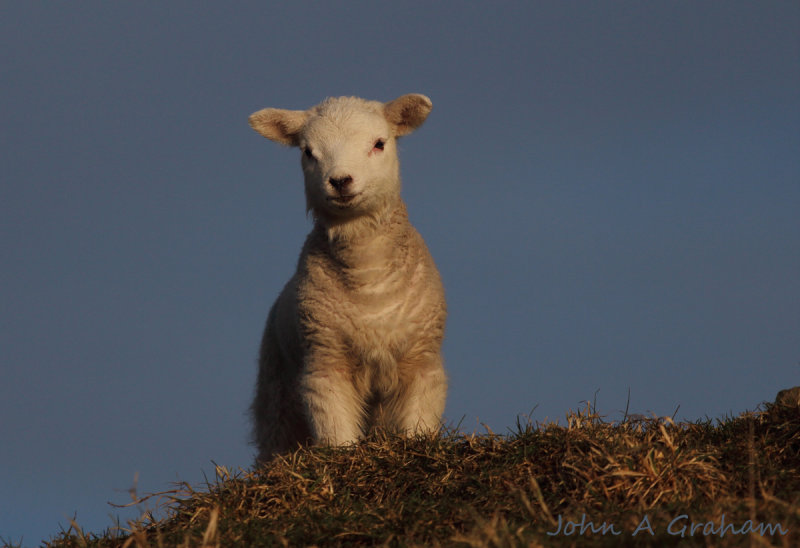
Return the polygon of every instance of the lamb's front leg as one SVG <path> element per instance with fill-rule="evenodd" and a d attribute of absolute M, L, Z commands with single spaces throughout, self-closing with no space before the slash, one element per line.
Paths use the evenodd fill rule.
<path fill-rule="evenodd" d="M 349 368 L 336 361 L 328 360 L 322 361 L 316 360 L 306 368 L 306 373 L 301 382 L 301 394 L 304 401 L 314 443 L 329 445 L 341 445 L 356 442 L 361 435 L 364 418 L 364 402 L 357 392 Z"/>
<path fill-rule="evenodd" d="M 440 427 L 445 406 L 447 382 L 440 354 L 436 352 L 424 352 L 405 359 L 399 364 L 400 384 L 398 388 L 384 403 L 383 416 L 387 426 L 408 433 L 430 432 Z"/>

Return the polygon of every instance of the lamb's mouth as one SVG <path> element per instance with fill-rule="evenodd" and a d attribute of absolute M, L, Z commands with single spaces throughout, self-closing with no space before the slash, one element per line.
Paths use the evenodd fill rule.
<path fill-rule="evenodd" d="M 329 196 L 328 200 L 333 202 L 338 205 L 346 205 L 353 201 L 360 194 L 355 194 L 351 195 Z"/>

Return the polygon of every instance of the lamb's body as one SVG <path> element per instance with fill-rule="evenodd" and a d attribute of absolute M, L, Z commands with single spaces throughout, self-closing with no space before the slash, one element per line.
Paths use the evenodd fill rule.
<path fill-rule="evenodd" d="M 405 433 L 438 428 L 445 402 L 446 382 L 440 352 L 446 317 L 444 294 L 438 271 L 421 237 L 410 223 L 400 193 L 395 139 L 421 125 L 431 106 L 425 96 L 404 96 L 386 105 L 352 98 L 331 99 L 308 111 L 263 110 L 251 117 L 251 125 L 270 139 L 303 147 L 307 202 L 316 222 L 305 243 L 295 273 L 271 309 L 261 345 L 258 384 L 252 409 L 260 461 L 307 441 L 339 445 L 357 440 L 370 426 L 379 425 Z"/>

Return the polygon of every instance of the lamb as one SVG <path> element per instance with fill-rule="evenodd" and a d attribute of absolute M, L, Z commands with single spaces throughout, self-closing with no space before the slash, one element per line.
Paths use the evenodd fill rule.
<path fill-rule="evenodd" d="M 249 116 L 250 125 L 265 138 L 300 149 L 307 207 L 315 223 L 305 242 L 295 272 L 271 307 L 261 343 L 256 393 L 251 408 L 258 463 L 303 444 L 343 445 L 355 442 L 375 426 L 406 434 L 429 432 L 440 428 L 447 386 L 441 353 L 446 317 L 446 304 L 440 275 L 421 236 L 410 223 L 401 192 L 396 139 L 411 133 L 423 123 L 433 107 L 429 97 L 411 93 L 386 103 L 351 97 L 330 98 L 305 111 L 266 108 Z"/>

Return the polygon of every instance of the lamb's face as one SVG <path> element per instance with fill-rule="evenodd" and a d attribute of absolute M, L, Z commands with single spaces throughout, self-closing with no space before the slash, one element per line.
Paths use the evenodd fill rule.
<path fill-rule="evenodd" d="M 252 114 L 249 119 L 251 126 L 262 135 L 281 144 L 300 147 L 308 208 L 320 219 L 339 220 L 377 213 L 399 197 L 400 185 L 396 139 L 412 132 L 424 122 L 432 107 L 431 99 L 421 94 L 407 94 L 387 103 L 383 103 L 351 97 L 330 98 L 306 111 L 267 108 Z"/>
<path fill-rule="evenodd" d="M 329 104 L 325 110 L 311 112 L 299 139 L 305 183 L 307 206 L 319 216 L 331 218 L 348 218 L 377 212 L 399 195 L 400 185 L 396 141 L 392 128 L 381 113 L 366 109 L 356 109 L 351 106 L 338 109 Z"/>

